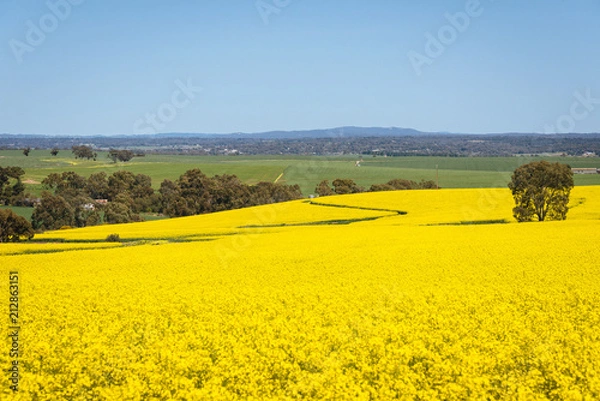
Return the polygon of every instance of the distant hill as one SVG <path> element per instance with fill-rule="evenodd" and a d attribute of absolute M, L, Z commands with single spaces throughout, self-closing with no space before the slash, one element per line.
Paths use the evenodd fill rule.
<path fill-rule="evenodd" d="M 240 138 L 273 139 L 325 138 L 356 137 L 379 137 L 402 136 L 443 135 L 448 133 L 432 133 L 424 132 L 409 128 L 389 127 L 364 127 L 346 126 L 327 129 L 304 130 L 288 131 L 273 131 L 254 133 L 246 133 L 216 134 L 194 133 L 167 133 L 157 134 L 158 137 L 186 137 L 221 138 Z"/>

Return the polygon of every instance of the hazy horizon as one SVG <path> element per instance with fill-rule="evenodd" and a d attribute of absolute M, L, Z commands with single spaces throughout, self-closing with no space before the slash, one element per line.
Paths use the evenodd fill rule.
<path fill-rule="evenodd" d="M 149 136 L 175 136 L 179 135 L 186 136 L 192 136 L 196 135 L 205 136 L 223 136 L 246 135 L 250 136 L 263 134 L 278 133 L 299 133 L 320 131 L 329 132 L 335 137 L 344 137 L 342 129 L 346 128 L 365 129 L 389 129 L 412 130 L 418 131 L 419 134 L 430 135 L 487 136 L 508 135 L 573 135 L 577 136 L 582 135 L 600 135 L 600 131 L 588 132 L 547 133 L 541 132 L 536 133 L 532 132 L 488 132 L 484 133 L 454 132 L 445 131 L 429 132 L 423 131 L 408 127 L 369 127 L 347 126 L 340 127 L 318 128 L 302 130 L 284 130 L 278 129 L 266 131 L 240 132 L 223 132 L 219 133 L 211 132 L 171 132 L 141 133 L 92 133 L 88 134 L 42 133 L 22 133 L 0 132 L 0 135 L 55 137 L 104 137 Z M 409 136 L 409 134 L 403 135 L 400 136 Z"/>

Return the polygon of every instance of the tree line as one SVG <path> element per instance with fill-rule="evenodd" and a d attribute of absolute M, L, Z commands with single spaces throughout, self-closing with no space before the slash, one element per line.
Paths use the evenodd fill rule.
<path fill-rule="evenodd" d="M 198 169 L 188 171 L 175 181 L 165 180 L 161 183 L 159 191 L 163 213 L 171 217 L 186 216 L 267 204 L 303 198 L 299 185 L 287 185 L 263 182 L 251 186 L 242 182 L 234 175 L 216 175 L 211 178 L 207 176 Z"/>
<path fill-rule="evenodd" d="M 435 182 L 430 180 L 422 180 L 418 182 L 412 180 L 400 179 L 393 179 L 383 184 L 374 184 L 368 189 L 358 185 L 351 179 L 335 179 L 330 186 L 329 180 L 324 180 L 319 183 L 315 189 L 315 193 L 320 196 L 327 196 L 343 194 L 347 194 L 367 192 L 392 191 L 397 190 L 426 189 L 434 189 L 438 188 Z"/>
<path fill-rule="evenodd" d="M 144 153 L 140 151 L 136 152 L 126 149 L 115 149 L 111 148 L 108 152 L 107 157 L 115 163 L 118 162 L 127 162 L 136 157 L 145 157 Z M 92 147 L 84 145 L 74 145 L 71 149 L 72 153 L 76 159 L 83 159 L 96 161 L 98 156 L 97 152 Z M 55 146 L 51 149 L 50 154 L 53 156 L 57 156 L 60 150 L 59 148 Z M 23 153 L 25 156 L 29 156 L 31 149 L 29 146 L 23 149 Z"/>
<path fill-rule="evenodd" d="M 262 182 L 252 186 L 243 183 L 234 175 L 217 175 L 211 178 L 207 176 L 197 168 L 186 172 L 175 181 L 164 180 L 158 191 L 153 190 L 151 178 L 144 174 L 134 174 L 128 171 L 118 171 L 109 176 L 103 172 L 95 173 L 86 178 L 73 172 L 52 173 L 42 181 L 44 191 L 39 202 L 35 207 L 32 217 L 33 228 L 39 230 L 57 229 L 65 226 L 74 227 L 92 226 L 103 223 L 113 224 L 142 221 L 141 213 L 161 213 L 171 217 L 195 215 L 302 198 L 302 194 L 298 185 L 285 185 Z"/>

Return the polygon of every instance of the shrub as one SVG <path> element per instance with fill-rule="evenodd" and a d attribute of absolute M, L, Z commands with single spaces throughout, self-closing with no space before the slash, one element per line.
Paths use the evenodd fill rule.
<path fill-rule="evenodd" d="M 119 234 L 116 234 L 115 233 L 108 235 L 106 238 L 106 242 L 121 242 L 121 240 Z"/>

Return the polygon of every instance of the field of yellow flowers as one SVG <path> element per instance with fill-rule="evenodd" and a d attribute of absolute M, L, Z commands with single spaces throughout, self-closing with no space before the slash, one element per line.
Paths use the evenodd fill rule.
<path fill-rule="evenodd" d="M 40 243 L 1 245 L 1 274 L 5 279 L 4 351 L 0 352 L 4 375 L 0 398 L 20 400 L 375 400 L 598 400 L 600 391 L 600 187 L 576 187 L 571 194 L 571 208 L 567 221 L 517 224 L 511 217 L 512 201 L 509 189 L 477 189 L 384 192 L 321 198 L 178 219 L 51 232 L 35 237 Z M 11 343 L 8 316 L 9 271 L 19 271 L 19 392 L 10 391 Z M 122 243 L 104 242 L 108 234 L 118 234 Z"/>

